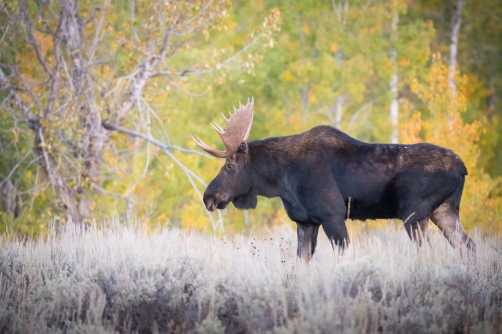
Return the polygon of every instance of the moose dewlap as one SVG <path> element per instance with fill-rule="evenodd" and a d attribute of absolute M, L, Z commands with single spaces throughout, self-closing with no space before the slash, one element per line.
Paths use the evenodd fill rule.
<path fill-rule="evenodd" d="M 205 151 L 216 157 L 226 159 L 219 173 L 208 185 L 203 198 L 207 210 L 224 209 L 231 201 L 237 209 L 254 209 L 257 204 L 257 196 L 280 197 L 289 218 L 297 223 L 298 243 L 297 255 L 304 261 L 309 261 L 316 248 L 318 230 L 321 225 L 333 246 L 343 249 L 350 243 L 344 219 L 401 219 L 410 238 L 421 244 L 423 237 L 427 238 L 428 219 L 438 226 L 453 247 L 464 245 L 474 251 L 475 244 L 462 227 L 459 218 L 459 207 L 467 170 L 460 158 L 451 150 L 430 144 L 422 143 L 411 145 L 387 144 L 372 144 L 359 141 L 330 126 L 318 126 L 300 134 L 247 142 L 253 121 L 254 99 L 248 100 L 247 104 L 238 107 L 226 122 L 226 129 L 212 123 L 227 149 L 223 152 L 212 148 L 195 136 L 194 141 Z"/>

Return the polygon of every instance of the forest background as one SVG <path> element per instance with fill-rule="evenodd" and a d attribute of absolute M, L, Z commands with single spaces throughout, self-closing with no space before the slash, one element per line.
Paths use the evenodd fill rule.
<path fill-rule="evenodd" d="M 502 5 L 499 0 L 441 1 L 398 0 L 360 1 L 124 1 L 35 1 L 19 0 L 0 3 L 0 230 L 18 234 L 40 233 L 53 221 L 100 221 L 114 215 L 152 227 L 165 226 L 205 230 L 209 232 L 247 232 L 290 222 L 279 199 L 261 199 L 255 211 L 239 211 L 231 207 L 210 216 L 199 199 L 207 183 L 215 176 L 223 161 L 204 155 L 190 138 L 193 133 L 221 149 L 222 145 L 209 123 L 223 123 L 220 115 L 253 95 L 255 99 L 255 117 L 249 140 L 299 133 L 319 124 L 330 124 L 360 140 L 371 142 L 411 143 L 426 141 L 453 149 L 463 160 L 469 170 L 461 208 L 462 223 L 469 230 L 478 227 L 485 233 L 502 233 L 502 119 Z M 369 222 L 378 227 L 388 221 Z"/>

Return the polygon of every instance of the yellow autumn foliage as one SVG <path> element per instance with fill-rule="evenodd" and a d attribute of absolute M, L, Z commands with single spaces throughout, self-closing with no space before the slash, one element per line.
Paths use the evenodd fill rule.
<path fill-rule="evenodd" d="M 468 170 L 468 174 L 463 194 L 460 212 L 462 223 L 468 230 L 478 226 L 484 232 L 501 232 L 500 221 L 498 215 L 502 206 L 502 197 L 491 194 L 492 190 L 497 186 L 498 180 L 494 179 L 477 166 L 480 155 L 479 140 L 486 120 L 479 120 L 469 123 L 463 121 L 461 115 L 466 109 L 467 102 L 465 93 L 468 81 L 466 77 L 455 73 L 456 89 L 448 85 L 448 68 L 442 61 L 440 55 L 436 55 L 426 82 L 422 83 L 415 79 L 410 89 L 425 103 L 430 114 L 428 117 L 423 117 L 421 111 L 416 111 L 409 120 L 401 125 L 400 130 L 401 138 L 404 143 L 414 143 L 423 141 L 449 148 L 458 154 L 464 162 Z"/>

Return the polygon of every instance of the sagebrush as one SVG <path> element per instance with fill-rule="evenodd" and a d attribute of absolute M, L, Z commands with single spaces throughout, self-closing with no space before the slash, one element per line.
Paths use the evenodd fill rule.
<path fill-rule="evenodd" d="M 296 260 L 296 234 L 289 226 L 277 229 L 263 238 L 244 237 L 208 236 L 199 233 L 168 229 L 147 232 L 138 226 L 127 226 L 113 220 L 104 227 L 93 226 L 84 230 L 69 224 L 60 228 L 53 227 L 44 238 L 20 240 L 1 239 L 0 256 L 0 333 L 162 333 L 181 332 L 204 333 L 280 333 L 379 332 L 414 333 L 433 332 L 438 333 L 467 332 L 502 333 L 502 240 L 498 237 L 473 236 L 478 247 L 475 256 L 463 255 L 451 247 L 437 231 L 432 233 L 431 245 L 418 247 L 408 239 L 404 230 L 390 227 L 365 234 L 353 235 L 350 246 L 342 255 L 334 252 L 324 236 L 320 242 L 319 249 L 307 267 Z"/>

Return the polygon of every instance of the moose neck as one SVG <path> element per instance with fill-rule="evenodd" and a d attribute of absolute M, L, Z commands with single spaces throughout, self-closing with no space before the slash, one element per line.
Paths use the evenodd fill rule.
<path fill-rule="evenodd" d="M 253 187 L 252 191 L 257 195 L 263 196 L 268 198 L 277 197 L 286 198 L 288 195 L 285 185 L 286 179 L 286 175 L 283 162 L 281 165 L 281 154 L 278 155 L 276 151 L 270 147 L 274 143 L 267 140 L 260 140 L 258 141 L 249 142 L 249 159 L 248 163 L 251 170 L 250 176 L 251 175 L 253 183 Z"/>

